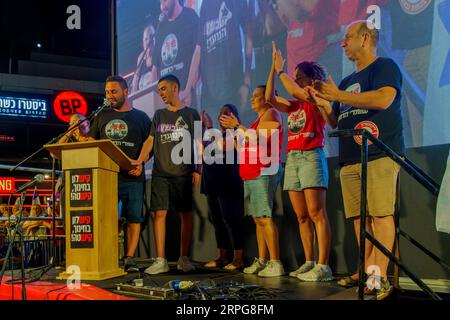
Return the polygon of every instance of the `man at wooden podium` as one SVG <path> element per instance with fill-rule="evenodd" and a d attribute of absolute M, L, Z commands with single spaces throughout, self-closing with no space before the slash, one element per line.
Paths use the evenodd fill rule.
<path fill-rule="evenodd" d="M 147 160 L 149 155 L 140 154 L 143 152 L 142 147 L 150 132 L 151 125 L 151 121 L 145 112 L 132 108 L 128 101 L 129 90 L 126 82 L 121 76 L 111 76 L 106 79 L 105 91 L 106 97 L 110 102 L 111 107 L 102 111 L 93 121 L 89 133 L 90 139 L 109 139 L 126 154 L 129 158 L 134 159 L 141 158 Z M 122 258 L 125 271 L 138 271 L 137 265 L 133 258 L 139 241 L 141 223 L 144 222 L 144 213 L 143 209 L 144 201 L 144 187 L 145 179 L 143 167 L 143 161 L 133 167 L 132 171 L 120 171 L 118 177 L 118 197 L 122 204 L 122 215 L 126 220 L 127 229 L 126 250 L 126 255 Z"/>

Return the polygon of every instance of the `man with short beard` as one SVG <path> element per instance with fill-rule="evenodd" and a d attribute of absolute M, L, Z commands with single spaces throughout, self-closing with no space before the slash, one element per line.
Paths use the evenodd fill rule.
<path fill-rule="evenodd" d="M 106 79 L 106 84 L 105 89 L 106 97 L 110 102 L 111 108 L 103 110 L 95 119 L 92 124 L 89 132 L 89 136 L 94 139 L 109 139 L 127 155 L 130 159 L 138 159 L 142 153 L 142 147 L 149 134 L 151 125 L 151 121 L 145 112 L 132 108 L 127 99 L 129 92 L 127 83 L 121 76 L 111 76 Z M 127 249 L 125 257 L 122 258 L 124 265 L 125 271 L 139 271 L 133 257 L 139 241 L 140 227 L 144 220 L 144 214 L 143 210 L 144 200 L 144 186 L 145 178 L 142 162 L 129 171 L 120 171 L 118 178 L 119 199 L 122 204 L 122 216 L 125 217 L 127 224 Z M 142 157 L 148 159 L 148 154 Z"/>

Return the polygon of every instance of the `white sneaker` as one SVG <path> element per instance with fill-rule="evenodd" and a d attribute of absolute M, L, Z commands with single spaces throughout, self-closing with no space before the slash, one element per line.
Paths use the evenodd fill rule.
<path fill-rule="evenodd" d="M 327 265 L 320 265 L 316 264 L 316 266 L 308 272 L 304 273 L 298 275 L 297 278 L 303 281 L 312 282 L 332 281 L 334 279 L 333 277 L 331 268 Z"/>
<path fill-rule="evenodd" d="M 243 269 L 243 272 L 247 274 L 257 274 L 257 273 L 265 268 L 267 264 L 267 261 L 265 260 L 261 260 L 257 258 L 255 258 L 253 262 L 250 266 Z"/>
<path fill-rule="evenodd" d="M 283 266 L 280 260 L 270 260 L 265 268 L 258 273 L 258 276 L 263 277 L 276 277 L 284 275 L 285 273 Z"/>
<path fill-rule="evenodd" d="M 195 266 L 191 263 L 188 257 L 184 256 L 180 256 L 180 257 L 178 261 L 177 268 L 178 270 L 182 270 L 184 272 L 190 272 L 195 270 Z"/>
<path fill-rule="evenodd" d="M 289 276 L 293 277 L 297 277 L 299 274 L 308 272 L 309 271 L 315 267 L 316 263 L 314 262 L 306 262 L 302 265 L 296 270 L 289 273 Z"/>
<path fill-rule="evenodd" d="M 169 267 L 166 259 L 161 257 L 157 257 L 153 264 L 148 267 L 144 272 L 147 274 L 153 275 L 156 274 L 164 273 L 169 271 Z"/>

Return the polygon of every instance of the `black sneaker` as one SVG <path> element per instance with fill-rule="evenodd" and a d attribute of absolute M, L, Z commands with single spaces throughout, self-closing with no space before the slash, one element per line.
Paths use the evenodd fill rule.
<path fill-rule="evenodd" d="M 139 272 L 139 269 L 137 264 L 134 258 L 132 257 L 124 257 L 123 259 L 123 263 L 124 271 L 127 272 Z"/>

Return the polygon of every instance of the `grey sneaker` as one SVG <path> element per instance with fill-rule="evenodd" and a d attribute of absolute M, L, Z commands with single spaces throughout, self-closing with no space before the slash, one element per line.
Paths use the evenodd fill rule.
<path fill-rule="evenodd" d="M 178 270 L 182 270 L 184 272 L 188 272 L 195 271 L 195 266 L 190 262 L 189 258 L 185 256 L 181 256 L 178 261 L 177 268 Z"/>
<path fill-rule="evenodd" d="M 261 260 L 257 258 L 255 258 L 253 262 L 250 266 L 243 269 L 243 272 L 247 274 L 257 274 L 257 273 L 265 268 L 267 264 L 267 261 L 265 260 Z"/>
<path fill-rule="evenodd" d="M 134 258 L 132 257 L 124 257 L 124 271 L 129 273 L 132 272 L 139 272 L 139 268 Z"/>
<path fill-rule="evenodd" d="M 152 275 L 157 274 L 164 273 L 169 271 L 169 267 L 166 259 L 161 257 L 157 257 L 153 264 L 146 269 L 145 269 L 144 273 Z"/>
<path fill-rule="evenodd" d="M 265 268 L 258 273 L 258 276 L 263 277 L 276 277 L 284 275 L 285 273 L 283 266 L 280 260 L 270 260 Z"/>
<path fill-rule="evenodd" d="M 297 277 L 300 274 L 305 273 L 309 271 L 315 267 L 316 263 L 314 262 L 306 262 L 302 265 L 296 270 L 289 273 L 289 276 L 293 277 Z"/>
<path fill-rule="evenodd" d="M 298 275 L 297 278 L 303 281 L 312 282 L 316 282 L 331 281 L 334 279 L 333 277 L 331 268 L 328 265 L 324 266 L 320 266 L 316 264 L 316 266 L 308 272 L 304 273 Z"/>

